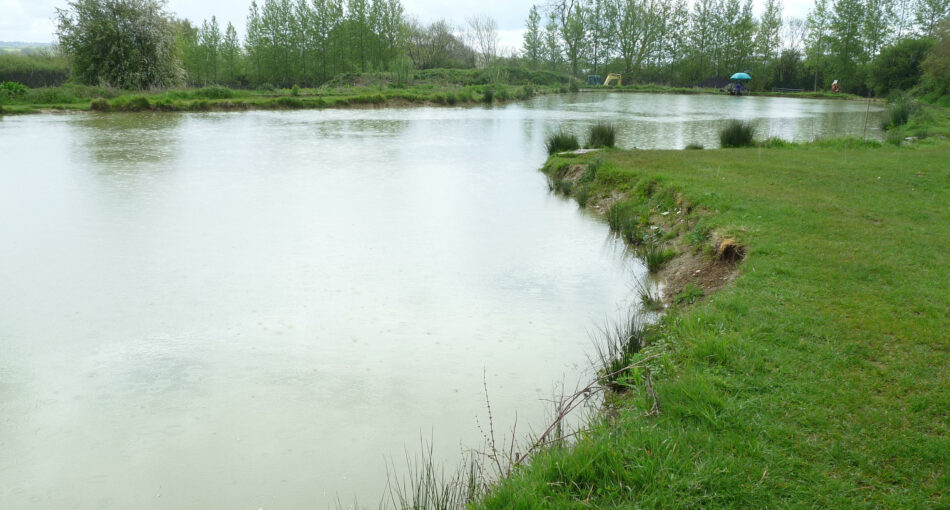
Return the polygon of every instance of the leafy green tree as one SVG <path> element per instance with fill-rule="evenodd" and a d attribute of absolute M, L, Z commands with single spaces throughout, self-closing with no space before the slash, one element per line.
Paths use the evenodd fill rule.
<path fill-rule="evenodd" d="M 559 33 L 559 26 L 557 22 L 557 18 L 555 13 L 551 11 L 544 33 L 544 47 L 547 63 L 552 70 L 557 70 L 563 61 L 563 55 Z"/>
<path fill-rule="evenodd" d="M 923 35 L 933 37 L 936 29 L 939 24 L 950 16 L 950 0 L 917 0 L 915 15 L 916 22 L 920 31 Z"/>
<path fill-rule="evenodd" d="M 176 36 L 173 21 L 166 12 L 163 0 L 70 0 L 65 9 L 56 9 L 57 31 L 60 47 L 69 58 L 73 77 L 86 84 L 95 85 L 103 84 L 130 89 L 164 88 L 180 84 L 184 75 L 177 53 Z"/>
<path fill-rule="evenodd" d="M 864 16 L 862 29 L 865 46 L 865 54 L 871 57 L 878 54 L 881 48 L 890 38 L 892 27 L 891 22 L 894 16 L 894 7 L 891 0 L 865 0 L 864 7 Z"/>
<path fill-rule="evenodd" d="M 523 44 L 522 49 L 524 57 L 529 63 L 530 67 L 536 68 L 542 59 L 543 48 L 542 29 L 540 25 L 541 17 L 537 6 L 533 5 L 529 11 L 529 15 L 526 24 L 526 30 L 523 37 Z"/>
<path fill-rule="evenodd" d="M 585 14 L 584 16 L 587 39 L 588 55 L 593 74 L 599 74 L 599 67 L 609 59 L 610 37 L 610 27 L 607 0 L 588 0 L 587 4 L 583 6 Z"/>
<path fill-rule="evenodd" d="M 240 64 L 241 54 L 240 44 L 235 27 L 229 22 L 225 32 L 224 40 L 221 45 L 221 53 L 223 61 L 225 74 L 225 81 L 232 84 L 237 81 L 239 64 Z"/>
<path fill-rule="evenodd" d="M 858 68 L 868 60 L 863 39 L 862 29 L 865 16 L 865 7 L 860 0 L 838 0 L 834 7 L 834 16 L 831 26 L 832 38 L 831 43 L 833 70 L 842 80 L 842 86 L 848 90 L 855 90 L 855 81 L 862 83 L 864 80 L 853 80 L 858 74 Z M 849 81 L 843 81 L 844 77 L 848 77 Z"/>
<path fill-rule="evenodd" d="M 868 81 L 875 94 L 879 96 L 887 96 L 891 91 L 900 90 L 908 90 L 917 85 L 923 74 L 922 64 L 933 44 L 933 40 L 926 38 L 919 39 L 906 39 L 884 48 L 870 66 Z"/>
<path fill-rule="evenodd" d="M 583 16 L 584 12 L 579 3 L 574 5 L 566 15 L 565 22 L 561 28 L 561 36 L 563 40 L 564 53 L 571 67 L 571 72 L 573 76 L 579 75 L 580 64 L 585 52 L 586 24 Z"/>
<path fill-rule="evenodd" d="M 202 78 L 206 86 L 209 82 L 218 83 L 218 68 L 222 39 L 222 35 L 216 17 L 212 16 L 210 23 L 205 21 L 198 33 L 198 43 L 203 64 L 202 68 L 206 71 Z"/>
<path fill-rule="evenodd" d="M 950 94 L 950 20 L 946 20 L 935 27 L 934 33 L 937 37 L 935 43 L 930 50 L 922 65 L 924 72 L 924 87 L 939 96 Z"/>
<path fill-rule="evenodd" d="M 816 0 L 812 9 L 809 13 L 806 22 L 806 37 L 805 41 L 806 65 L 813 73 L 813 82 L 814 92 L 819 90 L 819 76 L 825 71 L 831 48 L 833 12 L 831 12 L 828 0 Z"/>

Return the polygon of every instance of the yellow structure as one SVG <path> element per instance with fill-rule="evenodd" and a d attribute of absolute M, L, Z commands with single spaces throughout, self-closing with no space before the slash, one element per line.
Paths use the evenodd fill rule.
<path fill-rule="evenodd" d="M 614 73 L 609 73 L 604 83 L 604 86 L 609 86 L 613 85 L 622 86 L 622 78 L 620 74 Z"/>

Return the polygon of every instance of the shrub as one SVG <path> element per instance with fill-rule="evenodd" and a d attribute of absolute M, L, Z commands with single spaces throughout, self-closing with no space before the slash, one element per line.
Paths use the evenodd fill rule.
<path fill-rule="evenodd" d="M 304 107 L 303 102 L 299 99 L 288 97 L 280 97 L 274 102 L 279 106 L 286 108 L 295 109 L 300 109 Z"/>
<path fill-rule="evenodd" d="M 109 101 L 103 98 L 99 98 L 92 101 L 90 107 L 91 110 L 95 111 L 106 112 L 111 110 L 111 106 Z"/>
<path fill-rule="evenodd" d="M 548 135 L 545 145 L 549 155 L 553 155 L 558 153 L 576 150 L 580 148 L 580 145 L 576 136 L 563 130 L 560 130 L 556 132 Z"/>
<path fill-rule="evenodd" d="M 486 87 L 483 92 L 482 98 L 483 102 L 488 103 L 492 103 L 494 99 L 495 91 L 490 87 Z"/>
<path fill-rule="evenodd" d="M 22 97 L 28 92 L 29 88 L 20 83 L 9 81 L 7 82 L 0 83 L 0 95 L 4 95 L 10 97 Z"/>
<path fill-rule="evenodd" d="M 195 90 L 193 95 L 197 98 L 206 99 L 226 99 L 233 98 L 235 95 L 234 91 L 228 88 L 219 86 L 212 86 Z"/>
<path fill-rule="evenodd" d="M 720 140 L 722 148 L 728 148 L 747 147 L 753 145 L 754 128 L 753 123 L 736 120 L 731 120 L 725 127 L 720 130 Z"/>
<path fill-rule="evenodd" d="M 576 79 L 572 79 L 569 85 L 569 91 L 573 93 L 575 93 L 579 92 L 579 88 L 578 83 Z"/>
<path fill-rule="evenodd" d="M 615 146 L 616 132 L 615 126 L 611 124 L 603 122 L 600 122 L 593 125 L 589 131 L 587 147 L 592 148 L 609 148 Z"/>
<path fill-rule="evenodd" d="M 296 97 L 300 95 L 300 87 L 296 84 L 294 84 L 291 90 L 291 96 Z"/>
<path fill-rule="evenodd" d="M 112 103 L 113 107 L 122 111 L 143 111 L 151 109 L 151 105 L 148 99 L 143 96 L 136 96 L 132 97 L 120 97 Z"/>

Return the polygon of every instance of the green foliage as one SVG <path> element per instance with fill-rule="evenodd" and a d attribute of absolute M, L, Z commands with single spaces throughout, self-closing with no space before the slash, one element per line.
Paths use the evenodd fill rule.
<path fill-rule="evenodd" d="M 944 96 L 950 96 L 950 19 L 946 19 L 936 31 L 937 37 L 936 41 L 931 48 L 922 65 L 924 71 L 923 82 L 923 88 L 931 93 L 931 100 L 936 103 Z M 945 106 L 950 106 L 949 100 Z"/>
<path fill-rule="evenodd" d="M 0 84 L 0 95 L 4 95 L 8 97 L 21 97 L 26 95 L 29 89 L 29 88 L 20 83 L 14 82 L 4 82 Z"/>
<path fill-rule="evenodd" d="M 298 85 L 294 84 L 291 90 L 291 96 L 296 97 L 300 95 L 300 88 Z"/>
<path fill-rule="evenodd" d="M 106 85 L 128 89 L 165 88 L 179 83 L 183 76 L 176 54 L 175 32 L 170 18 L 160 0 L 71 0 L 65 9 L 57 9 L 57 19 L 59 44 L 71 62 L 73 78 L 87 85 Z"/>
<path fill-rule="evenodd" d="M 685 150 L 703 150 L 704 148 L 703 144 L 693 142 L 686 145 Z"/>
<path fill-rule="evenodd" d="M 588 137 L 588 141 L 586 147 L 591 148 L 611 148 L 615 146 L 616 136 L 616 127 L 612 124 L 604 122 L 598 122 L 589 128 Z"/>
<path fill-rule="evenodd" d="M 884 97 L 894 91 L 907 91 L 918 85 L 923 73 L 922 65 L 933 43 L 932 39 L 905 39 L 883 49 L 879 55 L 871 63 L 868 77 L 869 85 L 877 96 Z"/>
<path fill-rule="evenodd" d="M 726 126 L 721 129 L 719 134 L 721 147 L 726 148 L 735 148 L 752 146 L 755 129 L 753 123 L 736 120 L 731 120 Z"/>
<path fill-rule="evenodd" d="M 579 149 L 580 145 L 577 136 L 562 129 L 556 132 L 549 134 L 546 140 L 545 145 L 547 151 L 550 156 L 557 153 L 571 151 Z"/>

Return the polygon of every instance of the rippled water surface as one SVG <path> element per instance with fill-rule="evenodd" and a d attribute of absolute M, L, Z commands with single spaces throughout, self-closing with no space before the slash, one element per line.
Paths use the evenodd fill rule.
<path fill-rule="evenodd" d="M 630 301 L 643 267 L 624 257 L 602 223 L 549 193 L 540 172 L 544 134 L 561 124 L 580 130 L 597 119 L 618 123 L 623 147 L 679 148 L 692 141 L 715 147 L 717 126 L 731 117 L 755 119 L 763 133 L 802 141 L 825 135 L 862 134 L 866 106 L 860 103 L 709 96 L 611 95 L 594 93 L 538 98 L 529 103 L 485 108 L 435 108 L 191 114 L 42 115 L 0 118 L 0 507 L 21 509 L 102 508 L 325 508 L 337 498 L 375 506 L 386 480 L 386 460 L 416 449 L 420 437 L 433 439 L 440 456 L 451 463 L 460 446 L 480 442 L 474 418 L 484 415 L 483 377 L 488 383 L 498 428 L 506 428 L 517 410 L 520 424 L 541 424 L 554 383 L 586 377 L 589 331 Z"/>

